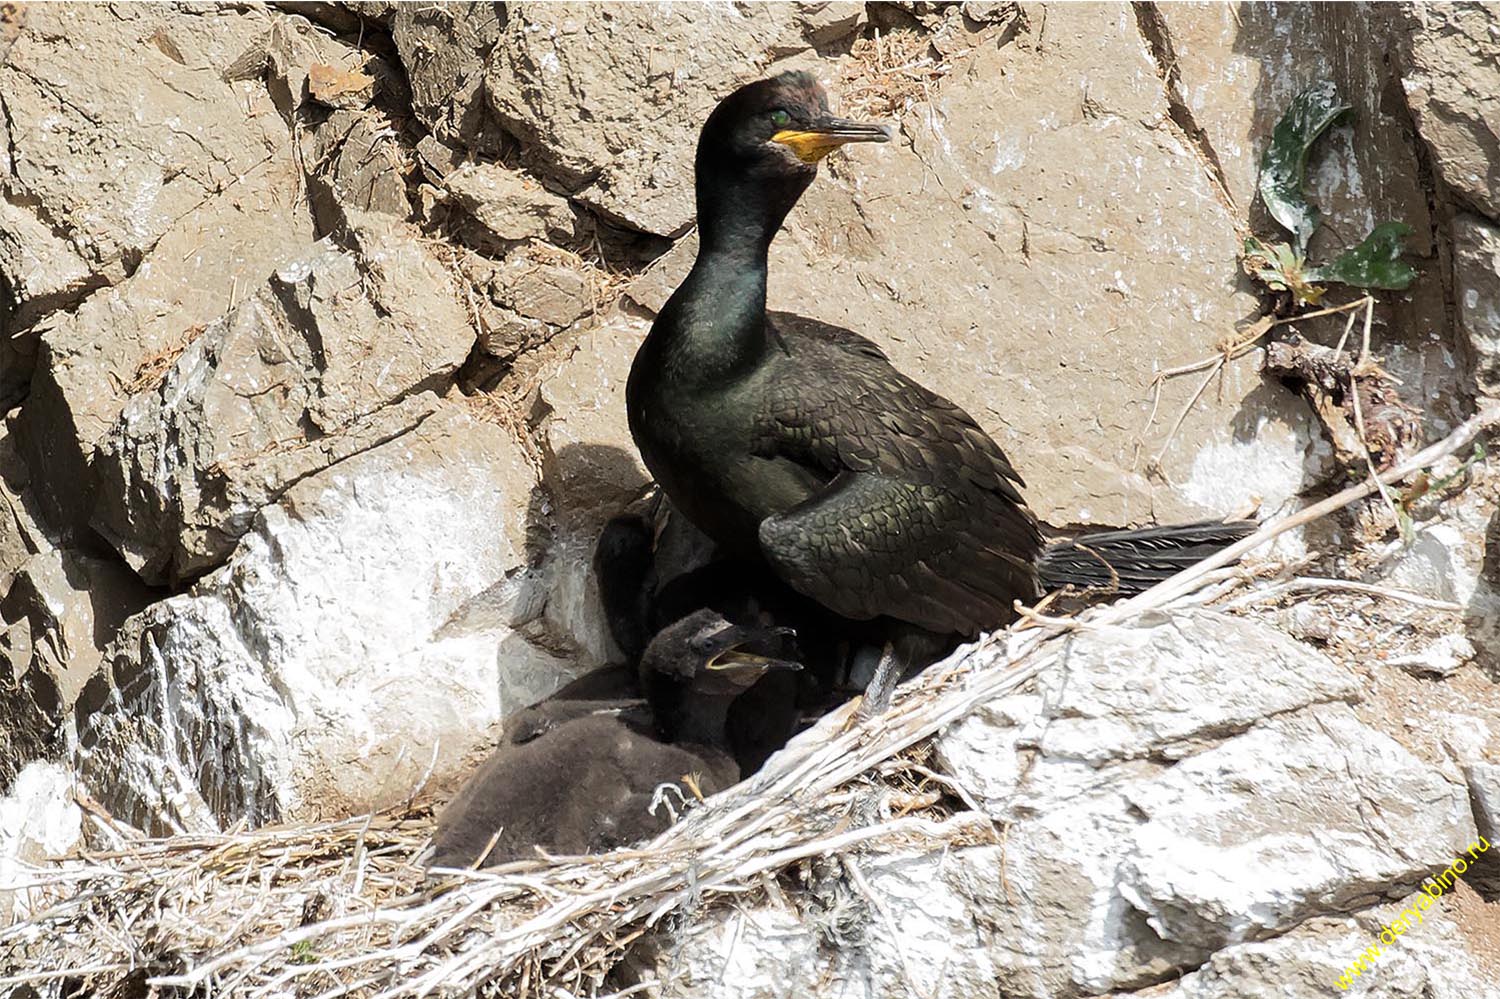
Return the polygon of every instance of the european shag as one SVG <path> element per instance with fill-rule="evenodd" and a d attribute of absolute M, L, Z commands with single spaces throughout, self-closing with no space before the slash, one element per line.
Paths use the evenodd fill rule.
<path fill-rule="evenodd" d="M 641 679 L 646 701 L 620 702 L 511 734 L 441 812 L 428 867 L 488 866 L 533 856 L 534 846 L 552 853 L 575 854 L 604 851 L 656 835 L 670 823 L 666 810 L 650 811 L 658 786 L 693 776 L 704 795 L 726 788 L 740 779 L 740 769 L 727 744 L 725 730 L 728 705 L 768 671 L 798 669 L 796 661 L 785 658 L 786 629 L 746 629 L 705 610 L 691 615 L 655 636 L 641 658 Z"/>
<path fill-rule="evenodd" d="M 763 563 L 791 586 L 844 618 L 903 621 L 908 638 L 970 636 L 1010 621 L 1015 600 L 1034 601 L 1046 587 L 1116 583 L 1122 592 L 1165 577 L 1246 532 L 1243 525 L 1209 523 L 1089 536 L 1087 546 L 1048 546 L 1018 489 L 1025 484 L 1000 448 L 963 409 L 896 370 L 878 346 L 848 329 L 766 310 L 768 248 L 789 211 L 816 175 L 819 159 L 845 143 L 887 141 L 885 128 L 832 117 L 824 91 L 810 74 L 795 71 L 741 87 L 714 108 L 702 130 L 694 163 L 700 251 L 689 274 L 659 313 L 632 366 L 627 386 L 628 424 L 645 463 L 674 505 L 729 554 Z"/>

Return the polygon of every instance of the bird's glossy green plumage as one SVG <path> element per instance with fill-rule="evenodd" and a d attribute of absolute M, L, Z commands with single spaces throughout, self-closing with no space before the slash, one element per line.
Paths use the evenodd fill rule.
<path fill-rule="evenodd" d="M 645 463 L 676 506 L 720 545 L 739 556 L 763 561 L 796 589 L 843 616 L 859 619 L 887 616 L 937 632 L 970 634 L 1005 621 L 1015 598 L 1031 600 L 1039 593 L 1035 564 L 1043 542 L 1017 490 L 1020 479 L 1000 449 L 965 411 L 896 370 L 876 345 L 847 329 L 766 311 L 767 253 L 771 239 L 817 169 L 768 142 L 759 115 L 782 107 L 810 122 L 827 113 L 822 91 L 801 73 L 743 87 L 720 104 L 703 129 L 696 163 L 701 252 L 691 273 L 662 310 L 632 366 L 627 392 L 630 426 Z"/>

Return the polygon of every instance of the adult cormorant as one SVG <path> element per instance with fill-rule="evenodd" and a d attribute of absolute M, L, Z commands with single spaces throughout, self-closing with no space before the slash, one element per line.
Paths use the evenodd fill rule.
<path fill-rule="evenodd" d="M 565 854 L 600 852 L 653 836 L 671 821 L 664 809 L 650 810 L 658 787 L 693 776 L 704 795 L 723 789 L 740 780 L 740 768 L 726 741 L 726 716 L 731 703 L 768 671 L 800 668 L 787 652 L 789 636 L 784 628 L 750 629 L 734 625 L 705 609 L 684 618 L 655 637 L 642 656 L 641 677 L 645 701 L 618 702 L 563 718 L 551 717 L 530 731 L 514 731 L 443 809 L 427 863 L 429 867 L 487 866 L 531 856 L 534 847 Z"/>
<path fill-rule="evenodd" d="M 824 91 L 809 73 L 793 72 L 743 86 L 718 104 L 703 127 L 694 161 L 700 252 L 690 273 L 661 310 L 633 363 L 627 386 L 628 424 L 645 463 L 674 505 L 731 555 L 763 562 L 795 589 L 848 619 L 894 618 L 906 638 L 969 636 L 1011 620 L 1014 600 L 1034 601 L 1046 586 L 1118 582 L 1121 591 L 1162 577 L 1245 532 L 1241 525 L 1201 524 L 1090 536 L 1087 546 L 1048 547 L 1018 488 L 1024 484 L 998 445 L 959 407 L 896 370 L 878 346 L 849 330 L 766 310 L 768 248 L 789 211 L 814 178 L 820 158 L 845 143 L 887 141 L 885 128 L 832 117 Z M 885 700 L 902 656 L 887 657 L 873 701 Z"/>

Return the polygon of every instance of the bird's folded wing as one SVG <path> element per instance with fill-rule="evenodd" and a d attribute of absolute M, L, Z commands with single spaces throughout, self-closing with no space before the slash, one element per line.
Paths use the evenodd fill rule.
<path fill-rule="evenodd" d="M 1006 621 L 1014 598 L 1032 598 L 1036 584 L 1031 556 L 1035 528 L 1023 510 L 974 489 L 959 492 L 869 472 L 844 472 L 817 495 L 785 513 L 765 519 L 758 530 L 761 547 L 773 569 L 794 588 L 840 614 L 860 620 L 888 614 L 937 632 L 972 634 Z"/>
<path fill-rule="evenodd" d="M 1031 599 L 1036 595 L 1035 559 L 1042 547 L 1038 527 L 1016 487 L 1022 481 L 992 438 L 961 408 L 896 371 L 876 348 L 847 330 L 805 323 L 783 329 L 789 360 L 780 379 L 767 387 L 757 428 L 757 454 L 800 463 L 828 483 L 818 495 L 763 522 L 758 537 L 769 563 L 795 588 L 845 616 L 862 619 L 888 614 L 937 631 L 972 633 L 1007 620 L 1014 598 Z"/>

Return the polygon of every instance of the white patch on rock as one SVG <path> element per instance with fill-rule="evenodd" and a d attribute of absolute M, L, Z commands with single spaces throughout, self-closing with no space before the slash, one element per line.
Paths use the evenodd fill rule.
<path fill-rule="evenodd" d="M 1434 599 L 1466 604 L 1473 598 L 1480 583 L 1477 570 L 1480 540 L 1469 536 L 1456 526 L 1446 523 L 1435 523 L 1419 531 L 1409 546 L 1398 552 L 1382 576 L 1387 583 Z"/>
<path fill-rule="evenodd" d="M 1442 869 L 1476 835 L 1466 790 L 1389 738 L 1360 723 L 1345 705 L 1318 705 L 1292 716 L 1275 718 L 1126 791 L 1127 797 L 1148 819 L 1134 834 L 1134 847 L 1124 865 L 1121 889 L 1163 937 L 1211 949 L 1285 930 L 1323 909 L 1341 907 L 1399 884 L 1413 885 L 1430 871 Z"/>
<path fill-rule="evenodd" d="M 1261 417 L 1252 438 L 1219 437 L 1202 445 L 1194 457 L 1189 478 L 1180 487 L 1190 501 L 1206 509 L 1226 514 L 1244 506 L 1250 497 L 1258 497 L 1267 512 L 1281 510 L 1299 493 L 1313 468 L 1308 468 L 1327 450 L 1321 439 L 1311 437 L 1302 426 L 1294 429 Z"/>
<path fill-rule="evenodd" d="M 50 762 L 35 761 L 21 769 L 7 795 L 0 798 L 0 926 L 25 913 L 30 905 L 31 891 L 20 886 L 32 880 L 31 869 L 46 858 L 64 854 L 80 843 L 82 832 L 82 812 L 72 798 L 73 776 L 65 767 Z"/>
<path fill-rule="evenodd" d="M 523 545 L 534 478 L 519 447 L 506 430 L 450 407 L 412 432 L 300 483 L 259 515 L 228 563 L 185 594 L 156 605 L 130 621 L 113 650 L 120 689 L 113 705 L 88 720 L 81 735 L 83 765 L 93 784 L 113 789 L 113 808 L 141 823 L 189 827 L 212 821 L 307 818 L 393 804 L 409 795 L 430 766 L 441 774 L 479 744 L 502 716 L 554 690 L 573 670 L 518 633 L 545 606 L 544 581 L 528 570 Z M 172 803 L 173 791 L 190 799 L 186 812 Z"/>

